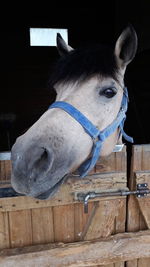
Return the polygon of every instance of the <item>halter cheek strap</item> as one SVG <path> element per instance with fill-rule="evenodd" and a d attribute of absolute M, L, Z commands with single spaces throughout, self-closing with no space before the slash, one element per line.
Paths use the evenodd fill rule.
<path fill-rule="evenodd" d="M 62 101 L 58 101 L 53 103 L 49 108 L 50 109 L 54 108 L 58 108 L 62 109 L 72 116 L 73 118 L 81 124 L 87 134 L 89 134 L 93 140 L 93 145 L 91 153 L 91 157 L 87 160 L 80 166 L 78 170 L 81 177 L 85 177 L 88 173 L 95 165 L 100 155 L 102 145 L 106 138 L 109 136 L 118 128 L 120 129 L 120 132 L 127 141 L 133 143 L 133 138 L 132 138 L 125 133 L 123 129 L 124 125 L 124 122 L 126 118 L 126 113 L 128 106 L 128 97 L 127 88 L 124 88 L 124 92 L 123 96 L 120 110 L 115 120 L 108 126 L 103 130 L 101 131 L 94 125 L 78 110 L 70 104 Z"/>

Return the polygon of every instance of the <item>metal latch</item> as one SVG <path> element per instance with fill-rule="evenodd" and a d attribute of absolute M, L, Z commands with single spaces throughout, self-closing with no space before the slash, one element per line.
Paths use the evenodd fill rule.
<path fill-rule="evenodd" d="M 88 213 L 88 201 L 91 199 L 99 198 L 104 197 L 117 196 L 121 196 L 136 195 L 138 197 L 144 197 L 148 195 L 146 194 L 150 194 L 150 190 L 147 183 L 142 183 L 144 184 L 137 184 L 137 190 L 133 191 L 125 191 L 121 190 L 112 192 L 103 192 L 99 193 L 93 192 L 89 192 L 85 194 L 86 193 L 78 193 L 77 196 L 78 200 L 83 202 L 84 204 L 84 213 Z"/>

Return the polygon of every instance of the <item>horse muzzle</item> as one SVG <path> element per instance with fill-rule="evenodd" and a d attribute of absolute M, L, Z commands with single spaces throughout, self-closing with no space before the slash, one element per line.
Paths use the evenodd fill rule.
<path fill-rule="evenodd" d="M 49 148 L 42 147 L 37 145 L 31 146 L 23 152 L 22 151 L 21 146 L 19 141 L 17 141 L 12 148 L 11 158 L 12 162 L 12 175 L 11 180 L 12 186 L 17 192 L 40 199 L 46 199 L 53 195 L 57 191 L 59 187 L 64 181 L 66 177 L 66 170 L 64 174 L 63 162 L 57 169 L 57 163 L 55 160 L 55 156 L 53 151 Z M 59 161 L 63 161 L 63 159 Z"/>

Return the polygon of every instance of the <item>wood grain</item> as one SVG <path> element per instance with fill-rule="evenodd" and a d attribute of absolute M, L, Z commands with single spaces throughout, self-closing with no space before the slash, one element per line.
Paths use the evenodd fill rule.
<path fill-rule="evenodd" d="M 35 208 L 50 207 L 63 205 L 75 203 L 79 203 L 78 199 L 77 198 L 77 194 L 82 192 L 86 193 L 90 191 L 101 192 L 120 190 L 127 190 L 127 186 L 126 188 L 127 182 L 126 173 L 124 172 L 113 172 L 111 173 L 97 174 L 93 176 L 89 176 L 83 179 L 73 177 L 69 178 L 67 182 L 63 185 L 61 186 L 60 190 L 52 199 L 48 200 L 38 200 L 30 197 L 22 196 L 10 198 L 0 198 L 0 211 L 13 211 L 30 209 Z M 110 197 L 110 199 L 117 198 L 115 197 Z M 97 198 L 96 201 L 99 199 L 101 198 Z"/>
<path fill-rule="evenodd" d="M 0 252 L 0 261 L 2 266 L 8 267 L 12 266 L 19 267 L 32 266 L 41 267 L 41 262 L 43 267 L 50 266 L 61 267 L 65 266 L 76 267 L 87 266 L 104 265 L 121 262 L 128 260 L 131 260 L 139 258 L 146 258 L 150 257 L 150 230 L 145 231 L 141 231 L 137 233 L 127 233 L 119 234 L 106 238 L 94 241 L 87 241 L 68 244 L 55 244 L 39 245 L 25 248 L 9 249 L 5 249 Z"/>
<path fill-rule="evenodd" d="M 29 245 L 33 244 L 32 243 L 32 232 L 31 215 L 31 211 L 29 210 L 25 210 L 21 211 L 14 211 L 9 213 L 10 234 L 10 246 L 13 247 L 21 247 Z"/>
<path fill-rule="evenodd" d="M 136 145 L 132 147 L 132 154 L 131 167 L 129 181 L 130 190 L 135 190 L 136 188 L 137 183 L 148 183 L 149 187 L 150 185 L 150 180 L 149 182 L 150 174 L 150 145 Z M 149 208 L 150 198 L 138 198 L 134 196 L 129 196 L 128 200 L 127 215 L 127 231 L 137 231 L 141 230 L 150 229 L 150 213 Z M 150 259 L 139 259 L 137 260 L 133 260 L 126 263 L 128 267 L 143 267 L 150 266 Z"/>
<path fill-rule="evenodd" d="M 9 233 L 9 227 L 8 212 L 0 212 L 0 249 L 7 248 L 11 247 L 10 246 Z"/>
<path fill-rule="evenodd" d="M 31 210 L 32 222 L 32 230 L 33 244 L 44 244 L 52 242 L 54 242 L 54 230 L 53 219 L 53 215 L 52 208 L 50 207 L 45 207 L 47 208 L 33 209 Z"/>
<path fill-rule="evenodd" d="M 73 242 L 74 240 L 74 205 L 65 205 L 63 206 L 58 206 L 53 208 L 54 224 L 54 238 L 55 242 Z"/>
<path fill-rule="evenodd" d="M 11 161 L 9 160 L 4 160 L 0 161 L 0 181 L 6 181 L 10 180 L 11 176 Z"/>

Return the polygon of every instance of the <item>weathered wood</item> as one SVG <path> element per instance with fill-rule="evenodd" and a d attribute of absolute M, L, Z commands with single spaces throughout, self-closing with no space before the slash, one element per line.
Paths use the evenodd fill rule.
<path fill-rule="evenodd" d="M 131 260 L 126 262 L 126 267 L 138 267 L 138 266 L 137 264 L 139 263 L 137 263 L 138 261 L 136 258 L 135 260 Z M 139 266 L 140 267 L 141 267 L 143 266 Z"/>
<path fill-rule="evenodd" d="M 112 263 L 112 267 L 125 267 L 125 262 L 117 262 L 113 264 Z M 105 267 L 109 267 L 107 266 L 105 265 Z"/>
<path fill-rule="evenodd" d="M 126 176 L 126 172 L 119 172 L 121 171 L 116 172 L 112 171 L 114 172 L 99 173 L 93 174 L 95 175 L 87 176 L 86 178 L 82 179 L 79 177 L 71 177 L 67 182 L 67 183 L 70 188 L 71 192 L 84 192 L 95 191 L 95 190 L 100 192 L 104 190 L 114 189 L 118 189 L 126 187 L 127 180 Z"/>
<path fill-rule="evenodd" d="M 88 226 L 83 232 L 84 234 L 84 240 L 91 240 L 96 238 L 105 237 L 106 237 L 112 234 L 124 232 L 125 230 L 126 207 L 126 199 L 114 199 L 110 201 L 106 200 L 105 200 L 97 202 L 97 204 L 93 213 L 93 218 L 89 217 L 90 222 Z"/>
<path fill-rule="evenodd" d="M 149 177 L 150 179 L 150 145 L 136 145 L 132 147 L 132 154 L 131 167 L 129 183 L 129 189 L 131 190 L 135 190 L 136 188 L 137 183 L 148 183 L 150 187 Z M 143 230 L 149 228 L 150 223 L 150 219 L 149 206 L 150 199 L 149 197 L 143 198 L 138 198 L 134 196 L 129 196 L 128 200 L 127 215 L 127 231 L 136 231 Z M 143 267 L 145 263 L 142 259 L 138 260 L 133 260 L 126 263 L 128 267 L 136 267 L 138 266 Z M 147 263 L 148 261 L 150 267 L 150 259 L 147 259 Z"/>
<path fill-rule="evenodd" d="M 44 244 L 52 242 L 54 242 L 54 237 L 53 214 L 52 209 L 51 207 L 47 207 L 45 208 L 33 209 L 31 210 L 32 224 L 32 234 L 33 244 Z"/>
<path fill-rule="evenodd" d="M 76 212 L 77 219 L 75 227 L 75 233 L 79 235 L 77 240 L 93 240 L 94 238 L 105 237 L 111 234 L 114 234 L 120 232 L 124 232 L 125 230 L 126 212 L 126 199 L 116 199 L 112 200 L 103 200 L 92 203 L 91 201 L 89 204 L 89 213 L 84 215 L 83 210 L 83 204 L 75 204 L 75 207 L 76 206 L 80 205 L 80 209 L 77 209 Z M 124 262 L 113 263 L 105 266 L 108 267 L 124 267 Z M 100 267 L 105 265 L 97 265 L 97 267 Z M 78 231 L 76 231 L 77 227 Z"/>
<path fill-rule="evenodd" d="M 9 160 L 3 160 L 1 161 L 0 159 L 0 181 L 4 180 L 2 181 L 10 180 L 11 174 L 11 161 Z"/>
<path fill-rule="evenodd" d="M 113 230 L 112 234 L 122 233 L 125 232 L 126 222 L 126 198 L 124 199 L 119 199 L 118 202 L 119 202 L 118 205 L 118 209 L 117 213 L 115 217 L 114 226 L 114 232 Z M 113 267 L 125 267 L 125 262 L 116 262 L 118 263 L 113 263 L 115 264 L 111 266 Z"/>
<path fill-rule="evenodd" d="M 73 242 L 74 240 L 74 205 L 63 205 L 65 206 L 61 206 L 53 207 L 54 225 L 54 238 L 55 242 Z"/>
<path fill-rule="evenodd" d="M 117 205 L 119 201 L 115 200 L 110 201 L 101 201 L 99 202 L 95 211 L 95 213 L 84 238 L 84 240 L 90 240 L 102 237 L 105 237 L 110 236 L 114 229 L 114 224 L 115 216 L 118 210 L 118 206 Z M 117 207 L 117 209 L 116 210 L 116 205 Z"/>
<path fill-rule="evenodd" d="M 8 248 L 10 247 L 9 232 L 9 225 L 8 212 L 0 212 L 0 249 L 4 248 Z"/>
<path fill-rule="evenodd" d="M 21 247 L 29 245 L 33 244 L 32 243 L 32 236 L 31 217 L 31 210 L 25 210 L 21 211 L 13 211 L 9 213 L 9 217 L 10 237 L 10 243 L 11 247 Z"/>
<path fill-rule="evenodd" d="M 124 199 L 118 199 L 117 208 L 118 206 L 117 212 L 115 212 L 114 230 L 114 232 L 112 234 L 122 233 L 125 232 L 126 218 L 126 198 Z"/>
<path fill-rule="evenodd" d="M 117 262 L 142 258 L 150 257 L 150 230 L 145 231 L 141 231 L 136 233 L 128 233 L 118 234 L 111 237 L 93 241 L 78 242 L 70 244 L 55 244 L 39 245 L 30 247 L 13 249 L 5 249 L 0 252 L 0 262 L 2 266 L 9 267 L 13 266 L 18 267 L 23 267 L 28 266 L 32 267 L 35 266 L 37 267 L 42 265 L 42 267 L 51 266 L 59 267 L 66 266 L 74 267 L 102 265 L 111 264 Z"/>
<path fill-rule="evenodd" d="M 138 266 L 139 267 L 150 267 L 150 262 L 149 258 L 145 258 L 143 259 L 139 259 L 137 260 Z"/>
<path fill-rule="evenodd" d="M 118 172 L 116 171 L 126 172 L 126 147 L 125 145 L 121 152 L 114 152 L 109 155 L 110 156 L 105 157 L 101 157 L 96 164 L 95 168 L 95 172 Z"/>
<path fill-rule="evenodd" d="M 116 170 L 115 155 L 115 153 L 110 154 L 108 157 L 101 158 L 97 161 L 95 169 L 95 172 L 99 173 L 100 172 L 111 172 Z"/>
<path fill-rule="evenodd" d="M 114 173 L 96 174 L 92 176 L 87 176 L 87 178 L 81 179 L 78 177 L 73 177 L 69 178 L 65 184 L 61 186 L 60 191 L 50 200 L 39 200 L 29 197 L 24 197 L 4 198 L 0 198 L 0 211 L 13 211 L 37 208 L 57 206 L 75 203 L 79 202 L 76 197 L 79 192 L 85 192 L 85 193 L 90 191 L 101 192 L 117 190 L 127 190 L 126 184 L 127 182 L 126 177 L 126 173 L 124 172 L 115 172 L 117 173 L 112 172 Z M 109 199 L 116 199 L 116 197 L 109 197 L 111 198 L 106 198 Z M 97 198 L 95 201 L 99 200 L 101 198 Z"/>
<path fill-rule="evenodd" d="M 88 213 L 84 213 L 84 207 L 83 203 L 76 203 L 74 206 L 74 225 L 75 237 L 75 241 L 79 241 L 84 240 L 85 235 L 93 217 L 93 215 L 95 208 L 95 203 L 98 203 L 96 202 L 90 202 L 88 205 Z"/>
<path fill-rule="evenodd" d="M 139 201 L 138 202 L 140 210 L 140 211 L 142 214 L 146 224 L 147 228 L 150 229 L 150 198 L 145 198 L 147 199 L 141 198 L 137 200 Z"/>
<path fill-rule="evenodd" d="M 150 186 L 150 167 L 149 165 L 149 170 L 137 171 L 134 172 L 136 183 L 136 184 L 141 183 L 147 183 L 149 188 Z"/>
<path fill-rule="evenodd" d="M 127 231 L 131 232 L 132 231 L 139 231 L 140 225 L 140 212 L 139 208 L 138 203 L 135 196 L 129 196 L 128 203 L 128 210 L 127 227 Z"/>

